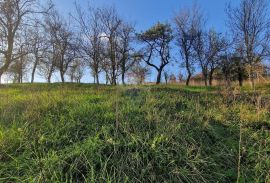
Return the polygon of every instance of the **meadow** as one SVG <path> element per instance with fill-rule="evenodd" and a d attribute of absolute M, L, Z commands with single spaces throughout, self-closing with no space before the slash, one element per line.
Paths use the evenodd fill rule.
<path fill-rule="evenodd" d="M 148 86 L 101 86 L 82 84 L 14 84 L 10 85 L 0 85 L 0 182 L 60 183 L 81 182 L 172 182 L 195 183 L 218 182 L 249 182 L 253 183 L 270 182 L 270 85 L 258 86 L 256 92 L 250 90 L 246 87 L 233 89 L 229 91 L 221 87 L 187 87 L 174 85 Z"/>

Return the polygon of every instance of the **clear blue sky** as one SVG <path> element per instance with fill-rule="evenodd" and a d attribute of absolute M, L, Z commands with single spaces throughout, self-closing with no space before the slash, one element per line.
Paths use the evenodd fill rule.
<path fill-rule="evenodd" d="M 87 6 L 88 3 L 95 7 L 114 6 L 117 10 L 120 16 L 126 20 L 130 21 L 135 23 L 137 32 L 145 30 L 153 25 L 157 22 L 171 21 L 175 13 L 177 13 L 181 8 L 190 7 L 195 3 L 199 5 L 207 18 L 207 27 L 214 27 L 217 31 L 222 32 L 227 32 L 225 21 L 226 21 L 226 16 L 225 9 L 227 4 L 231 2 L 234 5 L 238 4 L 241 0 L 176 0 L 77 0 L 77 2 L 83 7 Z M 57 8 L 61 13 L 66 14 L 74 12 L 74 0 L 53 0 Z M 180 69 L 179 64 L 175 63 L 176 64 L 171 65 L 169 70 L 173 73 L 178 74 Z M 150 78 L 151 82 L 155 80 L 155 73 L 153 73 Z M 84 79 L 86 81 L 92 81 L 88 78 Z M 180 57 L 176 55 L 177 59 Z"/>
<path fill-rule="evenodd" d="M 229 2 L 235 4 L 239 3 L 240 0 L 183 0 L 76 0 L 82 7 L 87 5 L 89 1 L 91 5 L 96 7 L 111 6 L 115 6 L 121 16 L 126 19 L 132 21 L 136 23 L 136 27 L 138 31 L 146 29 L 154 24 L 158 21 L 170 21 L 175 13 L 181 8 L 190 7 L 196 2 L 201 7 L 208 19 L 207 24 L 210 27 L 215 27 L 219 31 L 225 31 L 226 27 L 224 21 L 226 20 L 226 16 L 224 11 L 226 6 Z M 74 11 L 74 0 L 53 0 L 59 10 L 64 13 L 68 13 Z"/>

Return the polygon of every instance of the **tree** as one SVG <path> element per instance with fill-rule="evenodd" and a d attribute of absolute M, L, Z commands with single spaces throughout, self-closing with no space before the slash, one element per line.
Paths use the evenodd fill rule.
<path fill-rule="evenodd" d="M 17 58 L 14 62 L 12 62 L 7 72 L 10 76 L 11 79 L 12 77 L 13 83 L 23 83 L 23 80 L 27 74 L 27 68 L 28 62 L 27 55 L 28 57 L 27 52 L 28 52 L 27 47 L 26 45 L 22 44 L 19 49 L 18 52 L 21 56 Z"/>
<path fill-rule="evenodd" d="M 102 37 L 106 43 L 105 49 L 105 56 L 108 57 L 104 59 L 103 64 L 105 64 L 106 71 L 106 79 L 108 76 L 108 79 L 112 85 L 116 85 L 117 83 L 117 79 L 120 63 L 119 55 L 117 51 L 117 47 L 119 35 L 119 29 L 121 26 L 123 21 L 120 19 L 115 9 L 113 8 L 105 8 L 100 11 L 101 20 L 103 28 L 103 33 Z"/>
<path fill-rule="evenodd" d="M 44 35 L 45 35 L 42 29 L 42 26 L 37 22 L 32 29 L 29 29 L 29 39 L 28 41 L 30 45 L 30 53 L 31 53 L 33 58 L 31 74 L 31 83 L 33 83 L 35 78 L 36 71 L 41 60 L 45 55 L 47 48 L 48 43 L 47 43 L 45 38 Z"/>
<path fill-rule="evenodd" d="M 99 83 L 99 75 L 101 71 L 101 63 L 103 59 L 104 55 L 104 42 L 102 37 L 103 31 L 103 27 L 101 19 L 101 10 L 99 9 L 95 9 L 89 6 L 87 12 L 83 11 L 76 3 L 76 7 L 77 15 L 73 17 L 75 18 L 75 19 L 79 25 L 79 29 L 80 35 L 79 43 L 80 52 L 82 56 L 87 62 L 91 70 L 91 72 L 94 78 L 94 80 L 98 85 Z"/>
<path fill-rule="evenodd" d="M 251 85 L 254 89 L 255 85 L 254 78 L 255 80 L 255 74 L 254 69 L 256 64 L 260 62 L 268 55 L 269 51 L 269 43 L 270 39 L 269 32 L 269 28 L 270 22 L 268 8 L 267 10 L 268 5 L 267 0 L 242 0 L 239 7 L 232 7 L 229 4 L 227 13 L 230 27 L 234 37 L 234 42 L 238 45 L 242 45 L 243 51 L 243 57 L 246 63 L 249 67 L 249 77 Z"/>
<path fill-rule="evenodd" d="M 45 78 L 48 83 L 51 83 L 52 76 L 53 74 L 56 70 L 58 55 L 58 50 L 57 46 L 55 42 L 55 32 L 57 32 L 57 28 L 58 30 L 56 23 L 52 20 L 58 15 L 54 15 L 57 13 L 55 9 L 52 9 L 49 14 L 48 14 L 43 18 L 45 19 L 43 24 L 42 25 L 43 30 L 42 33 L 44 36 L 44 42 L 46 45 L 46 49 L 44 55 L 44 56 L 40 61 L 39 65 L 38 66 L 39 74 Z"/>
<path fill-rule="evenodd" d="M 39 75 L 43 76 L 49 84 L 50 83 L 51 83 L 52 76 L 55 71 L 56 67 L 55 69 L 55 62 L 54 64 L 55 59 L 54 58 L 54 54 L 50 51 L 46 53 L 45 57 L 41 59 L 39 64 L 38 67 Z"/>
<path fill-rule="evenodd" d="M 137 84 L 142 84 L 144 83 L 147 76 L 150 75 L 150 71 L 149 67 L 142 65 L 142 63 L 140 62 L 135 62 L 135 63 L 131 69 L 128 74 L 129 78 L 131 78 L 131 80 Z"/>
<path fill-rule="evenodd" d="M 173 74 L 172 73 L 169 77 L 169 82 L 172 83 L 176 83 L 176 76 Z"/>
<path fill-rule="evenodd" d="M 82 78 L 84 74 L 84 62 L 83 62 L 79 59 L 75 59 L 75 60 L 69 68 L 68 72 L 67 73 L 70 78 L 70 81 L 73 82 L 80 83 Z"/>
<path fill-rule="evenodd" d="M 55 67 L 59 70 L 60 74 L 61 80 L 64 84 L 65 80 L 65 75 L 71 63 L 73 62 L 77 55 L 76 56 L 77 50 L 77 46 L 75 40 L 74 35 L 70 28 L 68 23 L 65 22 L 63 18 L 60 17 L 57 11 L 55 11 L 49 16 L 48 16 L 46 21 L 47 23 L 47 28 L 50 34 L 50 41 L 53 46 L 53 56 Z"/>
<path fill-rule="evenodd" d="M 46 11 L 41 11 L 38 7 L 37 0 L 1 0 L 0 3 L 0 40 L 1 38 L 0 45 L 0 54 L 2 54 L 4 58 L 1 63 L 0 66 L 0 79 L 4 72 L 6 72 L 12 62 L 16 60 L 20 57 L 19 52 L 15 53 L 15 46 L 16 38 L 18 33 L 24 25 L 25 26 L 31 24 L 30 20 L 32 19 L 27 18 L 31 15 L 38 13 L 43 13 Z"/>
<path fill-rule="evenodd" d="M 178 79 L 180 84 L 182 82 L 184 77 L 182 73 L 181 72 L 178 74 Z"/>
<path fill-rule="evenodd" d="M 230 87 L 232 79 L 232 74 L 233 66 L 231 58 L 232 58 L 231 55 L 227 54 L 224 55 L 220 57 L 221 61 L 219 67 L 219 68 L 221 72 L 222 76 L 224 79 L 226 83 L 227 87 Z"/>
<path fill-rule="evenodd" d="M 169 77 L 169 73 L 166 71 L 163 72 L 164 75 L 165 83 L 168 84 Z"/>
<path fill-rule="evenodd" d="M 209 31 L 209 36 L 210 46 L 211 44 L 210 49 L 212 53 L 212 55 L 209 60 L 209 69 L 208 67 L 209 73 L 209 85 L 212 86 L 213 76 L 220 63 L 220 56 L 226 52 L 226 51 L 229 46 L 229 44 L 225 37 L 220 33 L 215 32 L 217 31 L 211 30 L 213 31 Z"/>
<path fill-rule="evenodd" d="M 170 63 L 171 56 L 170 55 L 170 44 L 173 39 L 172 30 L 169 24 L 167 24 L 157 23 L 157 24 L 148 30 L 138 35 L 138 37 L 139 41 L 147 45 L 145 46 L 147 47 L 143 48 L 143 49 L 141 57 L 145 62 L 148 65 L 152 67 L 157 70 L 157 75 L 156 84 L 160 84 L 161 80 L 162 70 L 163 72 L 164 67 Z M 152 58 L 155 53 L 160 57 L 160 61 L 159 65 L 153 63 Z"/>
<path fill-rule="evenodd" d="M 233 78 L 236 78 L 236 81 L 237 79 L 240 87 L 244 85 L 243 84 L 244 79 L 248 79 L 246 77 L 247 73 L 246 75 L 246 70 L 243 63 L 243 58 L 236 55 L 231 58 L 232 66 L 232 68 L 231 69 L 233 74 Z"/>
<path fill-rule="evenodd" d="M 188 87 L 192 73 L 194 61 L 194 52 L 193 45 L 196 38 L 198 34 L 201 30 L 201 28 L 204 22 L 204 17 L 200 9 L 195 5 L 194 5 L 192 9 L 187 9 L 187 8 L 180 11 L 174 18 L 175 27 L 176 31 L 177 45 L 181 54 L 181 55 L 184 60 L 185 67 L 187 71 L 187 75 L 186 84 Z"/>
<path fill-rule="evenodd" d="M 213 75 L 216 68 L 217 67 L 220 54 L 226 47 L 226 43 L 224 38 L 214 30 L 210 29 L 207 33 L 202 32 L 204 31 L 199 32 L 194 42 L 193 41 L 194 46 L 195 54 L 201 68 L 203 76 L 204 76 L 205 86 L 209 85 L 208 84 L 208 76 L 209 78 L 209 84 L 212 85 Z"/>
<path fill-rule="evenodd" d="M 126 23 L 123 23 L 120 28 L 119 36 L 119 40 L 118 49 L 120 56 L 120 67 L 122 83 L 123 84 L 125 85 L 125 75 L 128 70 L 133 66 L 136 61 L 135 57 L 134 59 L 134 54 L 131 52 L 134 52 L 134 48 L 131 45 L 132 42 L 134 38 L 134 32 L 135 34 L 134 26 L 130 24 Z"/>

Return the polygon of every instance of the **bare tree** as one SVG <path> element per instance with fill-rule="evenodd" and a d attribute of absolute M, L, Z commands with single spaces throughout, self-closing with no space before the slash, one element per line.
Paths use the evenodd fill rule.
<path fill-rule="evenodd" d="M 106 59 L 104 59 L 104 63 L 106 60 L 106 67 L 110 69 L 105 70 L 106 74 L 106 77 L 109 77 L 109 79 L 112 85 L 116 85 L 117 83 L 117 78 L 119 70 L 120 62 L 120 57 L 117 51 L 117 47 L 119 35 L 119 29 L 121 26 L 123 21 L 120 19 L 115 9 L 113 8 L 105 8 L 101 10 L 100 9 L 101 21 L 103 26 L 103 30 L 104 34 L 101 36 L 103 37 L 106 44 L 105 49 L 106 49 L 105 53 Z"/>
<path fill-rule="evenodd" d="M 169 82 L 174 84 L 174 82 L 175 84 L 177 80 L 175 75 L 173 74 L 172 73 L 169 77 Z"/>
<path fill-rule="evenodd" d="M 182 73 L 180 72 L 178 75 L 178 80 L 180 84 L 182 82 L 184 77 Z"/>
<path fill-rule="evenodd" d="M 73 17 L 79 25 L 80 37 L 79 42 L 80 40 L 80 52 L 82 56 L 87 62 L 91 70 L 92 75 L 93 74 L 94 80 L 98 85 L 99 83 L 99 75 L 101 71 L 101 63 L 104 56 L 104 42 L 102 36 L 104 36 L 103 33 L 103 27 L 101 19 L 101 10 L 93 8 L 89 6 L 88 5 L 87 11 L 83 11 L 82 8 L 75 4 L 76 6 L 76 10 L 77 14 Z"/>
<path fill-rule="evenodd" d="M 69 68 L 68 72 L 67 73 L 70 78 L 71 82 L 75 82 L 74 81 L 77 83 L 80 83 L 82 78 L 84 74 L 84 63 L 83 61 L 79 59 L 75 59 L 75 60 Z"/>
<path fill-rule="evenodd" d="M 177 45 L 179 48 L 181 55 L 184 60 L 185 67 L 187 71 L 187 74 L 186 85 L 189 85 L 190 79 L 192 75 L 193 66 L 194 62 L 194 52 L 193 45 L 196 38 L 198 34 L 201 30 L 201 28 L 204 22 L 204 17 L 200 9 L 195 5 L 194 5 L 192 9 L 188 9 L 186 8 L 182 10 L 175 16 L 174 20 L 176 29 L 176 33 Z"/>
<path fill-rule="evenodd" d="M 14 50 L 17 33 L 19 32 L 22 27 L 30 23 L 29 20 L 29 16 L 34 14 L 37 13 L 41 13 L 43 12 L 39 9 L 37 0 L 1 0 L 0 3 L 0 39 L 1 37 L 0 46 L 0 54 L 2 54 L 4 58 L 1 63 L 0 66 L 0 79 L 4 72 L 6 72 L 12 62 L 18 59 L 18 58 L 22 56 L 15 53 L 14 54 Z"/>
<path fill-rule="evenodd" d="M 120 55 L 120 66 L 121 74 L 122 84 L 125 84 L 125 75 L 128 70 L 130 70 L 136 61 L 136 60 L 134 57 L 134 49 L 131 44 L 135 36 L 134 33 L 135 33 L 134 26 L 130 24 L 126 23 L 123 23 L 120 28 L 119 34 L 119 38 L 118 51 Z"/>
<path fill-rule="evenodd" d="M 165 83 L 168 84 L 168 79 L 169 81 L 170 76 L 168 72 L 169 71 L 164 71 L 163 73 L 164 75 Z"/>
<path fill-rule="evenodd" d="M 145 81 L 147 76 L 151 74 L 149 67 L 147 66 L 142 65 L 142 63 L 140 62 L 135 62 L 135 63 L 128 73 L 129 78 L 133 81 L 132 82 L 136 83 L 137 84 L 143 84 Z"/>
<path fill-rule="evenodd" d="M 42 33 L 44 36 L 44 42 L 46 45 L 46 49 L 44 55 L 44 56 L 40 61 L 39 65 L 38 66 L 39 75 L 43 76 L 49 84 L 50 83 L 51 83 L 53 73 L 56 71 L 57 61 L 59 57 L 58 52 L 58 48 L 55 41 L 55 31 L 58 29 L 53 20 L 54 19 L 56 19 L 50 16 L 57 16 L 53 14 L 55 14 L 55 10 L 53 8 L 50 13 L 43 18 L 45 19 L 43 24 L 42 27 L 43 28 Z"/>
<path fill-rule="evenodd" d="M 222 74 L 223 77 L 226 82 L 227 87 L 230 87 L 232 78 L 231 76 L 232 74 L 232 62 L 231 58 L 232 59 L 231 55 L 226 53 L 225 55 L 220 58 L 221 60 L 221 62 L 219 66 L 221 70 Z"/>
<path fill-rule="evenodd" d="M 51 83 L 53 74 L 54 73 L 56 69 L 54 61 L 54 54 L 49 51 L 48 51 L 45 56 L 45 57 L 41 59 L 39 64 L 38 67 L 39 75 L 40 75 L 45 78 L 48 83 Z"/>
<path fill-rule="evenodd" d="M 214 76 L 213 76 L 220 63 L 220 57 L 225 53 L 229 46 L 228 40 L 220 33 L 218 33 L 214 30 L 208 32 L 208 39 L 210 43 L 209 46 L 211 55 L 209 60 L 209 64 L 208 68 L 209 72 L 209 84 L 211 87 L 213 83 Z"/>
<path fill-rule="evenodd" d="M 20 54 L 20 57 L 16 57 L 18 58 L 13 62 L 11 64 L 7 71 L 10 78 L 12 78 L 14 84 L 15 83 L 23 83 L 23 79 L 26 77 L 28 69 L 27 67 L 28 65 L 28 61 L 27 56 L 28 58 L 27 51 L 28 53 L 27 46 L 25 44 L 21 44 L 21 45 L 18 51 L 18 54 Z"/>
<path fill-rule="evenodd" d="M 146 46 L 145 48 L 143 48 L 142 54 L 142 58 L 145 62 L 148 65 L 156 69 L 157 73 L 157 77 L 156 84 L 160 84 L 161 80 L 161 75 L 163 70 L 165 66 L 169 64 L 171 58 L 170 53 L 170 44 L 173 38 L 172 31 L 172 30 L 169 24 L 163 24 L 159 23 L 154 26 L 148 30 L 138 35 L 138 39 L 143 43 L 147 45 Z M 158 65 L 154 64 L 152 60 L 152 56 L 153 57 L 155 53 L 160 57 L 160 64 Z"/>
<path fill-rule="evenodd" d="M 234 42 L 239 45 L 240 43 L 243 47 L 243 57 L 245 61 L 249 66 L 249 78 L 253 89 L 255 86 L 254 80 L 255 78 L 255 74 L 254 69 L 256 64 L 262 61 L 269 52 L 269 39 L 270 41 L 269 30 L 270 22 L 268 8 L 267 10 L 268 5 L 267 0 L 242 0 L 239 7 L 232 7 L 229 4 L 227 12 L 229 20 L 228 22 L 232 32 L 234 36 Z"/>
<path fill-rule="evenodd" d="M 73 32 L 70 29 L 69 24 L 65 22 L 63 18 L 60 17 L 57 11 L 54 11 L 54 13 L 50 15 L 47 19 L 47 29 L 49 30 L 51 37 L 51 42 L 53 45 L 54 50 L 53 51 L 55 63 L 56 68 L 58 69 L 60 73 L 61 80 L 64 84 L 65 80 L 65 75 L 71 63 L 73 62 L 77 55 L 76 56 L 77 51 Z"/>
<path fill-rule="evenodd" d="M 224 38 L 214 30 L 210 29 L 207 33 L 202 32 L 199 32 L 193 44 L 196 56 L 197 59 L 201 68 L 203 76 L 204 76 L 205 86 L 209 85 L 208 84 L 208 76 L 209 78 L 209 84 L 212 85 L 213 75 L 216 68 L 218 64 L 220 54 L 226 47 L 226 43 Z"/>
<path fill-rule="evenodd" d="M 28 30 L 29 38 L 28 43 L 29 41 L 30 47 L 30 51 L 32 55 L 33 59 L 32 63 L 31 76 L 31 83 L 33 83 L 35 78 L 36 71 L 40 62 L 45 55 L 47 48 L 48 43 L 46 41 L 44 32 L 42 26 L 37 22 L 32 28 Z"/>

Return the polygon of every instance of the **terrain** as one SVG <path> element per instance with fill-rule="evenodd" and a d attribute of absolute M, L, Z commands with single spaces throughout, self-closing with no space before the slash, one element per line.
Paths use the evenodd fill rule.
<path fill-rule="evenodd" d="M 230 90 L 220 87 L 187 87 L 175 85 L 145 86 L 102 86 L 82 84 L 12 84 L 10 85 L 0 85 L 0 182 L 118 182 L 183 182 L 187 183 L 220 182 L 270 182 L 270 85 L 258 86 L 256 91 L 250 91 L 249 87 L 237 88 Z"/>

